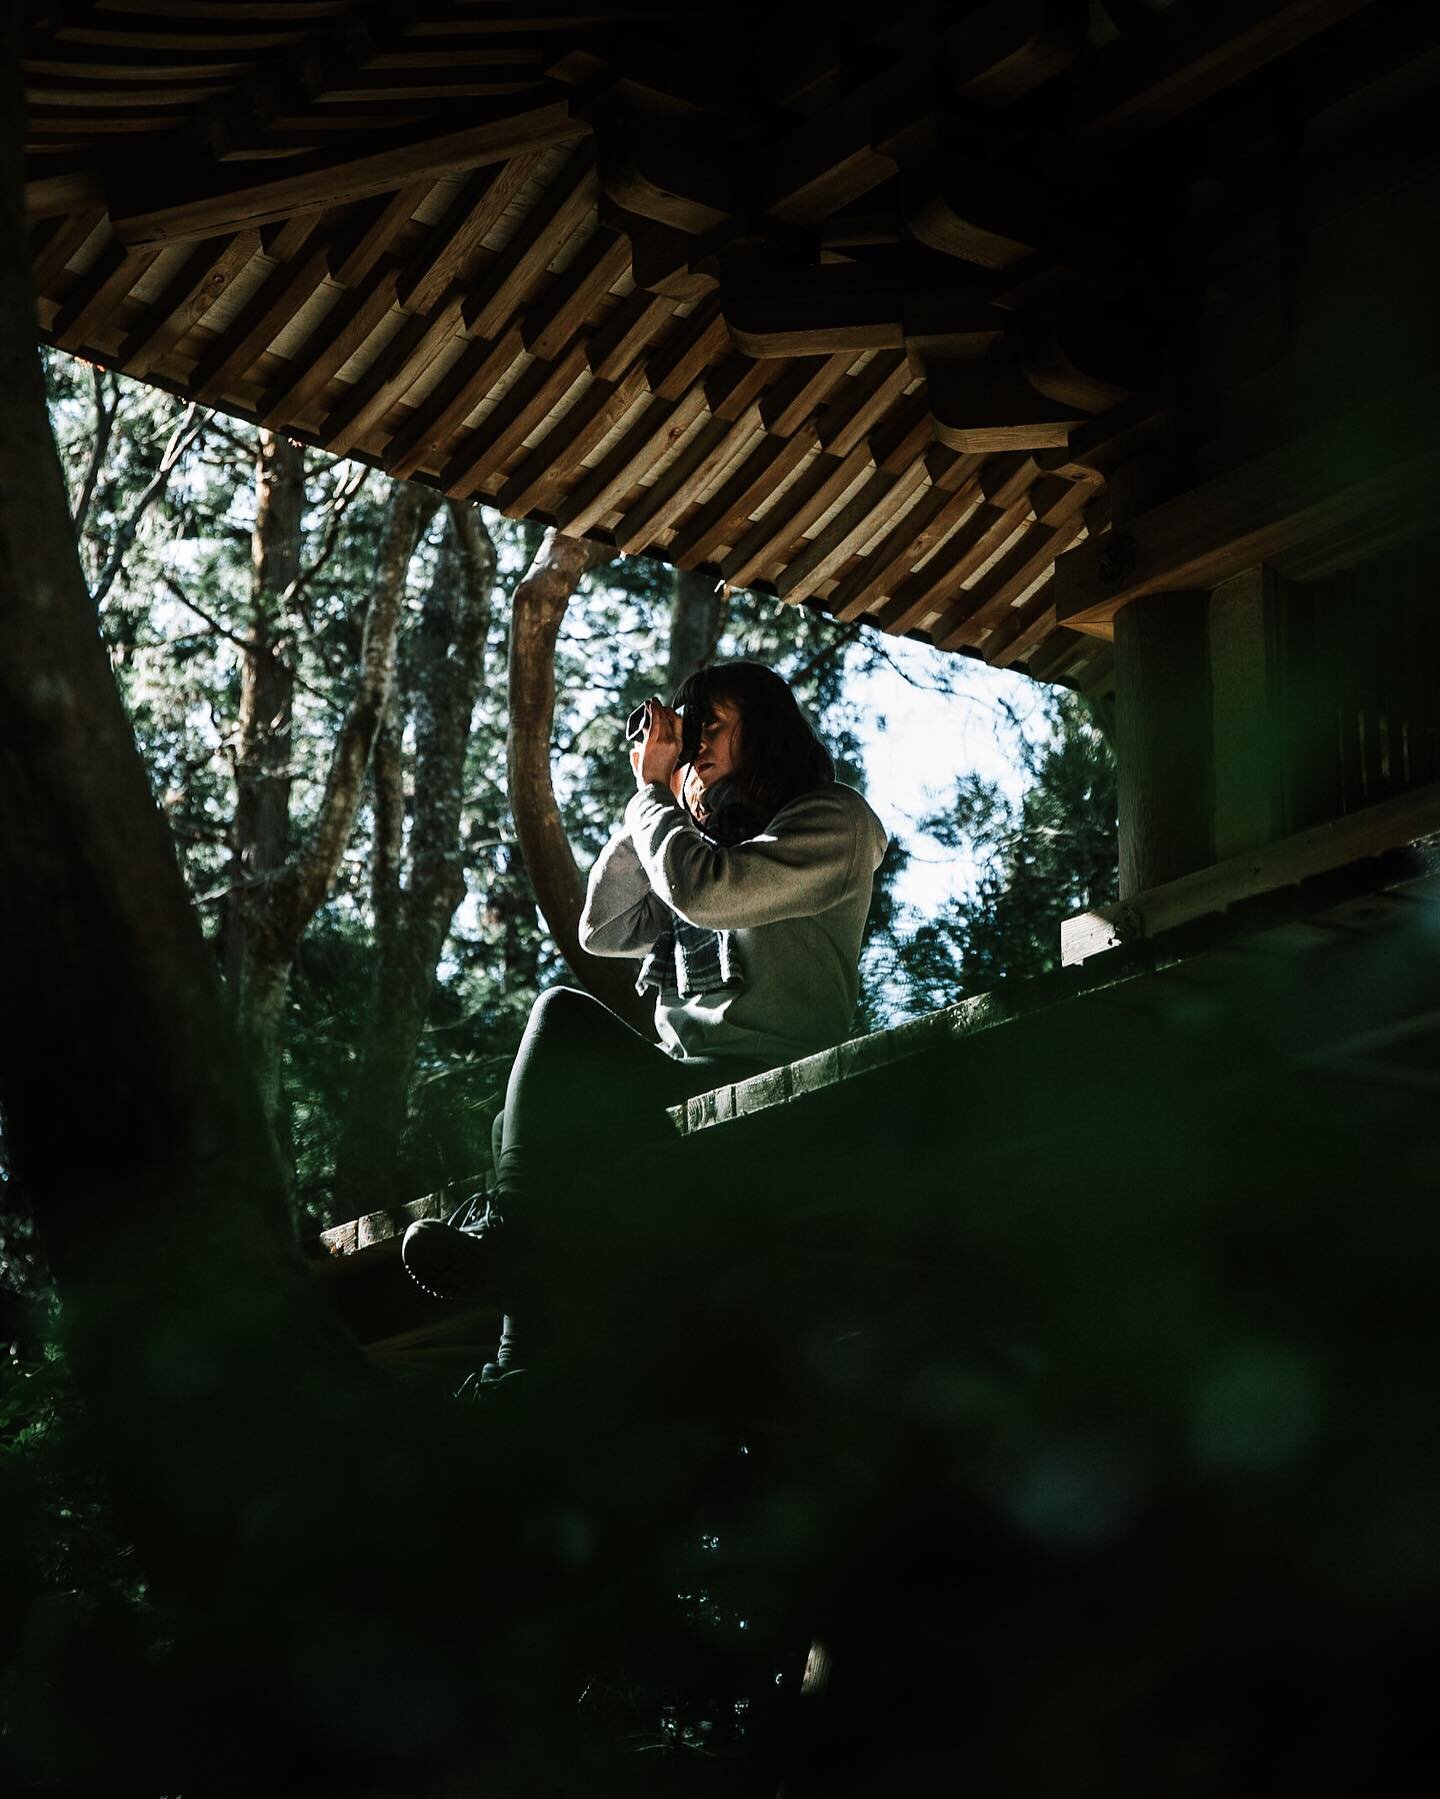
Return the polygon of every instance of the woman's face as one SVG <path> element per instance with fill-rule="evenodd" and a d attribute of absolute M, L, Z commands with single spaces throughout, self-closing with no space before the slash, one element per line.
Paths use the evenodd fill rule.
<path fill-rule="evenodd" d="M 701 731 L 694 769 L 701 783 L 707 786 L 737 773 L 740 760 L 740 710 L 734 703 L 718 698 L 709 702 L 701 722 Z"/>

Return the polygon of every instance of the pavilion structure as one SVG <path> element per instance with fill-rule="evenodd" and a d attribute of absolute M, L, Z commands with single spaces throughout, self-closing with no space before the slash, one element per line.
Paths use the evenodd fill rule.
<path fill-rule="evenodd" d="M 29 190 L 41 336 L 63 349 L 408 478 L 752 590 L 1115 699 L 1122 772 L 1122 888 L 1127 898 L 1434 780 L 1438 770 L 1432 562 L 1420 541 L 1432 523 L 1436 171 L 1433 101 L 1440 33 L 1433 10 L 1370 0 L 998 0 L 972 5 L 504 4 L 502 0 L 41 0 L 28 26 Z"/>
<path fill-rule="evenodd" d="M 931 1766 L 1017 1791 L 1130 1790 L 1152 1765 L 1171 1790 L 1399 1791 L 1434 1742 L 1426 1653 L 1434 1641 L 1435 1097 L 1440 1088 L 1440 354 L 1440 8 L 1397 0 L 189 0 L 25 0 L 29 210 L 41 341 L 315 446 L 569 534 L 1081 691 L 1112 713 L 1119 776 L 1120 901 L 1064 926 L 1062 967 L 692 1099 L 625 1168 L 626 1229 L 595 1207 L 567 1269 L 586 1342 L 581 1496 L 594 1458 L 627 1518 L 683 1459 L 736 1489 L 734 1436 L 770 1447 L 730 1544 L 745 1592 L 769 1566 L 818 1641 L 799 1693 L 823 1709 L 795 1795 L 916 1788 Z M 491 1352 L 495 1315 L 435 1305 L 397 1266 L 407 1222 L 448 1212 L 457 1192 L 348 1221 L 309 1246 L 313 1272 L 370 1355 L 452 1377 Z M 361 1642 L 415 1565 L 367 1555 L 420 1474 L 368 1449 L 343 1575 L 363 1597 L 323 1616 Z M 88 1146 L 58 1216 L 110 1246 L 112 1187 Z M 204 1361 L 166 1378 L 164 1406 L 216 1444 Z M 567 1578 L 589 1581 L 584 1513 L 541 1510 L 524 1534 L 563 1540 Z M 167 1338 L 127 1315 L 110 1341 L 154 1384 Z M 205 1473 L 267 1568 L 273 1499 L 243 1507 Z M 613 1432 L 639 1381 L 665 1415 Z M 487 1422 L 503 1456 L 513 1385 Z"/>
<path fill-rule="evenodd" d="M 1121 904 L 1066 928 L 1071 962 L 1422 838 L 1440 827 L 1440 610 L 1436 603 L 1435 317 L 1440 311 L 1440 13 L 1390 0 L 993 0 L 967 5 L 655 0 L 581 6 L 453 0 L 37 0 L 27 32 L 28 187 L 40 335 L 47 343 L 406 479 L 765 595 L 1077 688 L 1113 707 L 1120 776 Z"/>

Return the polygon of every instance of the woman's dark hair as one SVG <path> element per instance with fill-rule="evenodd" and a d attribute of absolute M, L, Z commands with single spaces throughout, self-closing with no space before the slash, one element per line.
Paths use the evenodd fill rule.
<path fill-rule="evenodd" d="M 735 661 L 702 668 L 688 677 L 674 695 L 672 706 L 705 714 L 716 701 L 729 702 L 739 710 L 739 766 L 732 779 L 741 799 L 767 824 L 783 806 L 801 795 L 834 782 L 833 759 L 801 711 L 787 682 L 767 666 L 753 661 Z"/>

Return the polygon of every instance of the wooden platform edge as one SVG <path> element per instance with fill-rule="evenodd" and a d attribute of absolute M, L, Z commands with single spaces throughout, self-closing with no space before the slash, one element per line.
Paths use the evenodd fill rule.
<path fill-rule="evenodd" d="M 784 1106 L 868 1072 L 917 1056 L 1153 972 L 1156 964 L 1152 954 L 1140 959 L 1116 960 L 1083 973 L 1065 969 L 968 998 L 890 1028 L 851 1039 L 831 1049 L 781 1066 L 739 1082 L 708 1091 L 667 1112 L 678 1135 L 685 1138 L 705 1129 Z"/>

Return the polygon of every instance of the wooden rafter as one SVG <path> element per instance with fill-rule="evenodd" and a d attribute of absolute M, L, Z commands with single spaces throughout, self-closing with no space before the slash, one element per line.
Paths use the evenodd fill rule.
<path fill-rule="evenodd" d="M 1257 292 L 1273 300 L 1276 207 L 1302 237 L 1425 177 L 1423 106 L 1387 108 L 1383 92 L 1440 56 L 1440 24 L 1373 0 L 1181 0 L 1084 8 L 1065 0 L 995 0 L 965 8 L 849 6 L 824 25 L 751 0 L 505 5 L 496 0 L 110 1 L 35 12 L 24 49 L 31 118 L 27 180 L 40 329 L 49 342 L 328 448 L 635 553 L 653 553 L 869 624 L 1088 686 L 1108 678 L 1107 611 L 1216 557 L 1176 528 L 1136 468 L 1223 470 L 1239 453 L 1215 446 L 1208 388 L 1240 380 L 1316 392 L 1315 371 L 1234 370 Z M 1407 523 L 1427 488 L 1429 411 L 1391 370 L 1395 404 L 1375 404 L 1384 454 L 1337 438 L 1317 512 L 1310 473 L 1283 476 L 1264 435 L 1246 454 L 1265 471 L 1214 525 L 1252 551 L 1306 534 L 1310 562 Z M 1254 81 L 1262 74 L 1287 94 L 1283 133 Z M 1138 493 L 1145 572 L 1124 556 Z M 1281 306 L 1271 361 L 1291 355 Z M 1262 502 L 1284 521 L 1241 530 Z"/>

